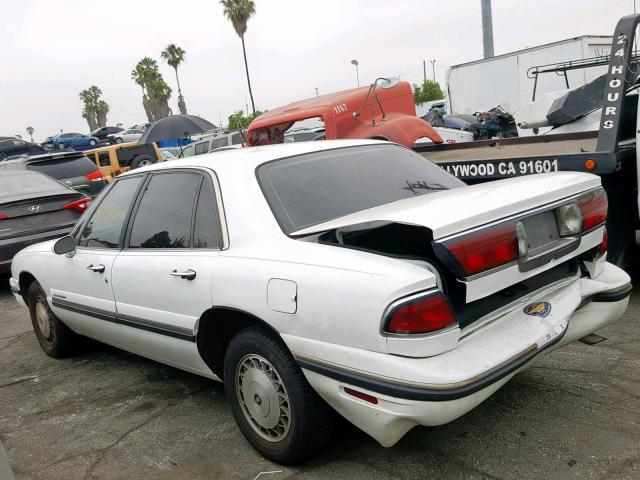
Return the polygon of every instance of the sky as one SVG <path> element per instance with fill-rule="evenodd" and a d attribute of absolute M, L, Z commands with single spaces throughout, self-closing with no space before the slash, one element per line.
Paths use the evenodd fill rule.
<path fill-rule="evenodd" d="M 158 60 L 162 74 L 175 93 L 169 104 L 178 113 L 174 70 L 160 59 L 160 52 L 171 42 L 186 50 L 186 62 L 179 67 L 180 82 L 189 113 L 199 115 L 215 124 L 226 123 L 227 116 L 249 102 L 240 41 L 217 0 L 0 0 L 3 21 L 0 31 L 0 135 L 25 134 L 26 126 L 34 127 L 36 142 L 61 131 L 88 132 L 78 92 L 96 84 L 111 107 L 107 123 L 130 125 L 146 121 L 139 87 L 131 79 L 131 71 L 139 59 L 148 55 Z M 377 76 L 398 76 L 415 84 L 423 79 L 422 61 L 427 60 L 427 76 L 431 78 L 430 60 L 435 59 L 435 78 L 443 85 L 448 66 L 482 58 L 480 0 L 255 0 L 257 14 L 249 21 L 245 41 L 256 108 L 263 110 L 315 95 L 316 87 L 320 94 L 355 87 L 357 74 L 350 60 L 358 59 L 360 85 L 372 82 Z M 492 0 L 495 55 L 581 35 L 611 35 L 619 17 L 633 12 L 634 0 Z"/>

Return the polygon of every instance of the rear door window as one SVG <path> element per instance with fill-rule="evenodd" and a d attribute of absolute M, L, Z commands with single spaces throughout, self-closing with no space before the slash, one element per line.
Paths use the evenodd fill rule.
<path fill-rule="evenodd" d="M 194 248 L 199 248 L 220 249 L 220 225 L 219 218 L 214 198 L 213 191 L 209 182 L 203 181 L 197 202 L 194 226 L 193 245 Z"/>
<path fill-rule="evenodd" d="M 210 150 L 212 150 L 223 147 L 228 145 L 228 141 L 227 137 L 223 137 L 223 138 L 214 139 L 211 141 L 211 145 Z"/>
<path fill-rule="evenodd" d="M 210 142 L 206 141 L 205 142 L 201 142 L 195 145 L 195 155 L 199 155 L 207 153 L 209 149 L 209 143 Z"/>
<path fill-rule="evenodd" d="M 84 176 L 96 171 L 98 167 L 88 157 L 84 156 L 79 157 L 55 159 L 28 163 L 26 166 L 27 169 L 43 173 L 57 179 L 65 179 Z"/>
<path fill-rule="evenodd" d="M 129 248 L 191 248 L 191 228 L 195 199 L 202 176 L 197 174 L 180 172 L 157 174 L 152 177 L 146 188 L 134 219 L 129 242 Z"/>
<path fill-rule="evenodd" d="M 124 223 L 139 187 L 144 177 L 131 177 L 116 181 L 106 194 L 79 235 L 78 245 L 82 247 L 95 248 L 118 248 Z"/>

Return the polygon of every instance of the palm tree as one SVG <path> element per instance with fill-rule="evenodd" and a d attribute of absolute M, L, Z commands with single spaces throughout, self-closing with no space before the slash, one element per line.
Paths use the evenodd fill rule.
<path fill-rule="evenodd" d="M 35 131 L 33 127 L 29 126 L 26 128 L 26 132 L 29 134 L 31 142 L 33 143 L 34 142 L 33 138 L 33 134 Z"/>
<path fill-rule="evenodd" d="M 247 28 L 247 22 L 255 13 L 255 3 L 251 0 L 220 0 L 220 4 L 223 5 L 224 9 L 223 13 L 231 22 L 238 36 L 241 38 L 246 72 L 249 92 L 251 100 L 253 114 L 255 114 L 255 106 L 251 86 L 248 67 L 244 38 Z"/>
<path fill-rule="evenodd" d="M 89 130 L 91 131 L 95 130 L 98 126 L 97 112 L 100 109 L 104 110 L 104 105 L 108 113 L 108 104 L 100 99 L 102 92 L 100 88 L 94 85 L 80 92 L 79 95 L 80 99 L 83 103 L 82 117 L 86 119 L 89 126 Z M 106 125 L 106 111 L 104 114 L 104 122 Z"/>
<path fill-rule="evenodd" d="M 153 81 L 154 77 L 159 74 L 157 61 L 149 57 L 143 57 L 136 65 L 131 74 L 131 79 L 141 87 L 143 95 L 142 103 L 149 122 L 153 122 L 155 119 L 151 101 L 148 95 L 148 84 Z"/>
<path fill-rule="evenodd" d="M 175 71 L 176 78 L 178 89 L 178 105 L 181 114 L 187 114 L 186 104 L 182 95 L 178 74 L 178 66 L 183 63 L 186 52 L 182 48 L 177 46 L 174 44 L 170 44 L 161 52 L 161 56 Z"/>

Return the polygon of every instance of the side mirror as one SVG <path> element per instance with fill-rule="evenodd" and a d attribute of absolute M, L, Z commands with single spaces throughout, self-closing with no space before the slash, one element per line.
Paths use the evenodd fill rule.
<path fill-rule="evenodd" d="M 67 254 L 70 258 L 75 252 L 76 248 L 75 239 L 68 235 L 59 239 L 54 243 L 53 248 L 54 253 L 59 254 L 57 255 L 63 254 Z"/>

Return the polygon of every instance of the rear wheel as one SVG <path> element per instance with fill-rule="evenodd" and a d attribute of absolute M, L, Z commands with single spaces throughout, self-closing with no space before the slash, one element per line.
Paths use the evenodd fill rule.
<path fill-rule="evenodd" d="M 134 158 L 131 163 L 131 168 L 134 169 L 146 166 L 152 165 L 156 163 L 154 159 L 148 155 L 141 155 L 139 156 Z"/>
<path fill-rule="evenodd" d="M 61 358 L 69 356 L 76 352 L 78 343 L 78 335 L 61 322 L 51 310 L 48 304 L 45 292 L 37 281 L 33 281 L 29 287 L 28 292 L 28 303 L 32 324 L 37 338 L 44 352 L 48 355 L 55 358 Z"/>
<path fill-rule="evenodd" d="M 300 462 L 316 453 L 326 445 L 332 431 L 333 413 L 311 387 L 283 342 L 274 334 L 258 328 L 248 328 L 233 338 L 226 351 L 224 363 L 224 376 L 225 390 L 237 424 L 248 441 L 266 458 L 282 464 L 291 464 Z"/>
<path fill-rule="evenodd" d="M 94 140 L 92 139 L 91 140 L 90 139 L 88 143 L 90 146 L 94 146 L 98 143 Z"/>
<path fill-rule="evenodd" d="M 119 144 L 123 143 L 123 139 L 119 137 L 118 136 L 115 140 L 116 145 L 117 144 Z"/>
<path fill-rule="evenodd" d="M 59 149 L 63 149 L 65 148 L 65 144 L 63 143 L 59 143 L 58 146 Z"/>

